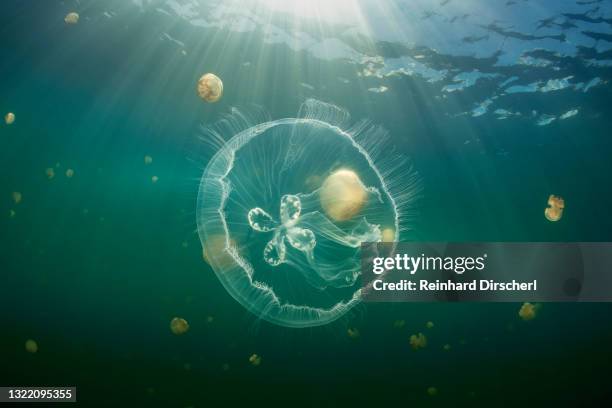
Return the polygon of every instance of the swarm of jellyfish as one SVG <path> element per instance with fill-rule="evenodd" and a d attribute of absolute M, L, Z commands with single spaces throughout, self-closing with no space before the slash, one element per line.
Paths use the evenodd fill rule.
<path fill-rule="evenodd" d="M 372 287 L 361 279 L 362 242 L 400 241 L 400 235 L 408 231 L 409 213 L 418 192 L 418 182 L 405 158 L 397 155 L 386 144 L 386 132 L 381 128 L 362 121 L 349 127 L 349 114 L 338 107 L 315 100 L 308 100 L 302 106 L 296 118 L 273 120 L 254 120 L 236 110 L 221 122 L 204 129 L 204 139 L 217 148 L 201 176 L 197 205 L 197 223 L 204 256 L 227 291 L 241 304 L 259 318 L 287 327 L 308 327 L 326 324 L 340 318 L 361 302 L 362 295 Z"/>

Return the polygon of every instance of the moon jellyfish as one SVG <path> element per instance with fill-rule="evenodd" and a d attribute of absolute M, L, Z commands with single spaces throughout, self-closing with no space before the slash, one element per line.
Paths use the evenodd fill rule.
<path fill-rule="evenodd" d="M 261 319 L 286 327 L 309 327 L 327 324 L 341 317 L 361 302 L 364 291 L 371 287 L 361 279 L 361 243 L 400 240 L 400 234 L 407 231 L 408 212 L 418 191 L 418 183 L 405 158 L 397 155 L 386 144 L 386 132 L 381 128 L 362 121 L 348 128 L 349 114 L 338 107 L 314 100 L 307 100 L 296 117 L 270 121 L 254 120 L 237 111 L 216 125 L 205 128 L 204 138 L 219 148 L 208 163 L 200 182 L 197 205 L 198 232 L 206 259 L 227 291 L 243 306 Z"/>

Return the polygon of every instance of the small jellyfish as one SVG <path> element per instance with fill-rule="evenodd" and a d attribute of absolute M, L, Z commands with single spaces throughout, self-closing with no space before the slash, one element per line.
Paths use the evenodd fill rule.
<path fill-rule="evenodd" d="M 443 346 L 443 350 L 446 351 L 450 351 L 451 347 L 451 345 L 450 344 L 446 344 Z"/>
<path fill-rule="evenodd" d="M 436 387 L 430 386 L 432 387 L 428 387 L 427 392 L 428 395 L 431 396 L 436 396 L 438 393 L 438 391 Z"/>
<path fill-rule="evenodd" d="M 562 217 L 565 206 L 564 199 L 560 197 L 550 194 L 548 201 L 548 207 L 546 208 L 544 213 L 547 220 L 554 222 L 559 221 Z"/>
<path fill-rule="evenodd" d="M 157 183 L 159 179 L 159 177 L 154 175 L 151 179 L 152 183 Z"/>
<path fill-rule="evenodd" d="M 25 350 L 29 353 L 37 353 L 38 349 L 38 345 L 36 341 L 31 339 L 28 339 L 25 343 Z"/>
<path fill-rule="evenodd" d="M 537 313 L 538 305 L 527 302 L 523 303 L 518 313 L 519 317 L 523 320 L 526 321 L 533 320 L 537 315 Z"/>
<path fill-rule="evenodd" d="M 249 358 L 249 362 L 254 366 L 258 366 L 261 364 L 262 360 L 262 359 L 259 355 L 255 354 L 252 354 Z"/>
<path fill-rule="evenodd" d="M 175 317 L 171 320 L 170 324 L 170 328 L 173 334 L 177 335 L 181 335 L 185 333 L 189 330 L 190 327 L 188 322 L 184 319 L 179 317 Z"/>
<path fill-rule="evenodd" d="M 418 350 L 423 348 L 427 346 L 427 340 L 426 336 L 421 333 L 419 333 L 415 335 L 414 334 L 410 336 L 410 345 L 413 349 L 414 350 Z"/>
<path fill-rule="evenodd" d="M 426 324 L 426 328 L 431 329 L 434 327 L 434 323 L 432 321 L 428 321 Z"/>
<path fill-rule="evenodd" d="M 227 363 L 223 363 L 225 364 L 222 364 L 221 369 L 226 372 L 229 371 L 230 367 L 231 366 Z"/>
<path fill-rule="evenodd" d="M 15 204 L 19 204 L 22 200 L 22 193 L 18 192 L 13 192 L 12 194 L 12 198 Z"/>
<path fill-rule="evenodd" d="M 153 158 L 151 156 L 147 155 L 144 158 L 144 163 L 147 165 L 151 164 L 153 162 Z"/>
<path fill-rule="evenodd" d="M 70 12 L 65 16 L 64 20 L 66 24 L 77 24 L 79 20 L 79 14 L 75 12 Z"/>
<path fill-rule="evenodd" d="M 404 327 L 406 323 L 405 320 L 396 320 L 393 325 L 394 328 L 399 329 L 403 328 Z"/>
<path fill-rule="evenodd" d="M 390 242 L 394 242 L 395 238 L 395 233 L 394 229 L 390 228 L 384 228 L 382 232 L 382 242 L 388 243 Z"/>
<path fill-rule="evenodd" d="M 209 315 L 208 317 L 207 315 L 206 322 L 209 324 L 213 323 L 214 319 L 214 317 Z"/>
<path fill-rule="evenodd" d="M 336 221 L 346 221 L 351 219 L 357 215 L 365 204 L 368 196 L 366 188 L 358 176 L 354 171 L 346 169 L 341 169 L 333 173 L 324 180 L 320 193 L 321 206 L 327 215 Z"/>
<path fill-rule="evenodd" d="M 50 180 L 54 178 L 55 176 L 55 172 L 54 168 L 50 168 L 52 167 L 45 169 L 45 173 L 48 179 Z"/>
<path fill-rule="evenodd" d="M 356 339 L 360 337 L 360 332 L 358 329 L 354 328 L 348 328 L 347 331 L 347 335 L 352 339 Z"/>
<path fill-rule="evenodd" d="M 16 212 L 12 209 L 10 210 L 9 211 L 9 218 L 14 218 L 16 216 Z"/>
<path fill-rule="evenodd" d="M 206 73 L 200 78 L 198 82 L 197 89 L 198 94 L 201 98 L 207 102 L 211 103 L 216 102 L 222 97 L 223 91 L 223 83 L 219 77 L 214 74 L 210 73 Z"/>
<path fill-rule="evenodd" d="M 15 119 L 15 114 L 11 112 L 10 112 L 5 115 L 5 123 L 8 125 L 10 125 L 14 123 Z"/>
<path fill-rule="evenodd" d="M 70 168 L 66 170 L 65 174 L 67 178 L 71 178 L 73 177 L 75 172 L 74 171 L 74 170 Z"/>

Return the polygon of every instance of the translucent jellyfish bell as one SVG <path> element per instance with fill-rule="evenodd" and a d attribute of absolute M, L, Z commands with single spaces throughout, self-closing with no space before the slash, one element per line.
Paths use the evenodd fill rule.
<path fill-rule="evenodd" d="M 205 140 L 221 141 L 231 137 L 227 142 L 219 142 L 219 149 L 209 162 L 201 178 L 197 206 L 198 233 L 208 262 L 228 292 L 245 307 L 259 317 L 282 326 L 303 327 L 322 325 L 338 319 L 361 301 L 361 244 L 365 242 L 398 241 L 400 232 L 406 230 L 406 211 L 419 188 L 405 161 L 385 148 L 385 130 L 362 122 L 347 130 L 348 114 L 338 107 L 310 99 L 302 107 L 297 117 L 259 123 L 234 110 L 233 115 L 215 126 L 205 129 Z M 333 191 L 346 196 L 334 199 Z"/>

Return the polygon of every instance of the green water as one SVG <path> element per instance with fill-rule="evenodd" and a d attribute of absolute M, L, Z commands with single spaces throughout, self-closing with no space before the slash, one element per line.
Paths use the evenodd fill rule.
<path fill-rule="evenodd" d="M 599 87 L 580 99 L 582 114 L 573 121 L 539 128 L 525 120 L 474 120 L 468 116 L 453 117 L 441 100 L 433 98 L 433 85 L 413 77 L 389 77 L 385 94 L 368 92 L 374 79 L 356 76 L 353 64 L 320 59 L 280 44 L 265 44 L 259 36 L 172 24 L 159 13 L 126 9 L 102 25 L 95 17 L 101 4 L 84 4 L 81 22 L 68 30 L 62 20 L 68 8 L 58 2 L 11 1 L 1 19 L 0 112 L 15 112 L 15 124 L 0 127 L 0 318 L 0 385 L 76 385 L 80 406 L 206 407 L 211 406 L 498 406 L 535 405 L 586 406 L 610 398 L 609 383 L 612 332 L 610 304 L 543 304 L 536 319 L 526 323 L 518 317 L 519 304 L 362 304 L 344 318 L 324 327 L 293 330 L 258 320 L 229 296 L 203 258 L 194 220 L 198 182 L 212 148 L 200 139 L 199 125 L 216 122 L 234 106 L 275 119 L 293 116 L 309 96 L 343 106 L 356 119 L 367 118 L 389 129 L 391 145 L 410 157 L 423 187 L 406 240 L 449 241 L 609 241 L 612 228 L 610 176 L 612 169 L 610 86 Z M 218 104 L 206 104 L 197 97 L 194 86 L 203 72 L 216 72 L 225 82 L 225 94 Z M 572 104 L 573 93 L 564 91 L 554 98 L 543 94 L 513 97 L 517 106 L 527 101 L 536 109 Z M 549 223 L 542 215 L 550 193 L 563 196 L 568 206 L 560 223 Z M 175 315 L 187 319 L 192 329 L 183 336 L 172 335 L 168 324 Z M 414 351 L 408 346 L 410 334 L 424 332 L 430 342 L 424 350 Z M 165 30 L 186 43 L 187 55 L 158 37 Z M 449 96 L 458 107 L 480 99 L 479 88 L 469 95 Z M 363 44 L 386 56 L 397 52 L 387 44 Z M 26 339 L 35 339 L 40 348 L 35 355 L 23 350 Z M 260 366 L 251 365 L 248 358 L 255 353 L 263 358 Z M 11 192 L 22 192 L 22 203 L 14 204 Z M 348 337 L 347 329 L 359 329 L 359 338 Z M 49 181 L 44 172 L 54 167 L 55 177 Z M 438 389 L 436 397 L 426 394 L 431 385 Z M 406 320 L 403 328 L 393 328 L 396 320 Z M 352 78 L 351 86 L 339 81 L 338 77 Z M 150 166 L 144 163 L 145 154 L 154 158 Z M 68 168 L 75 170 L 72 179 L 64 175 Z"/>

